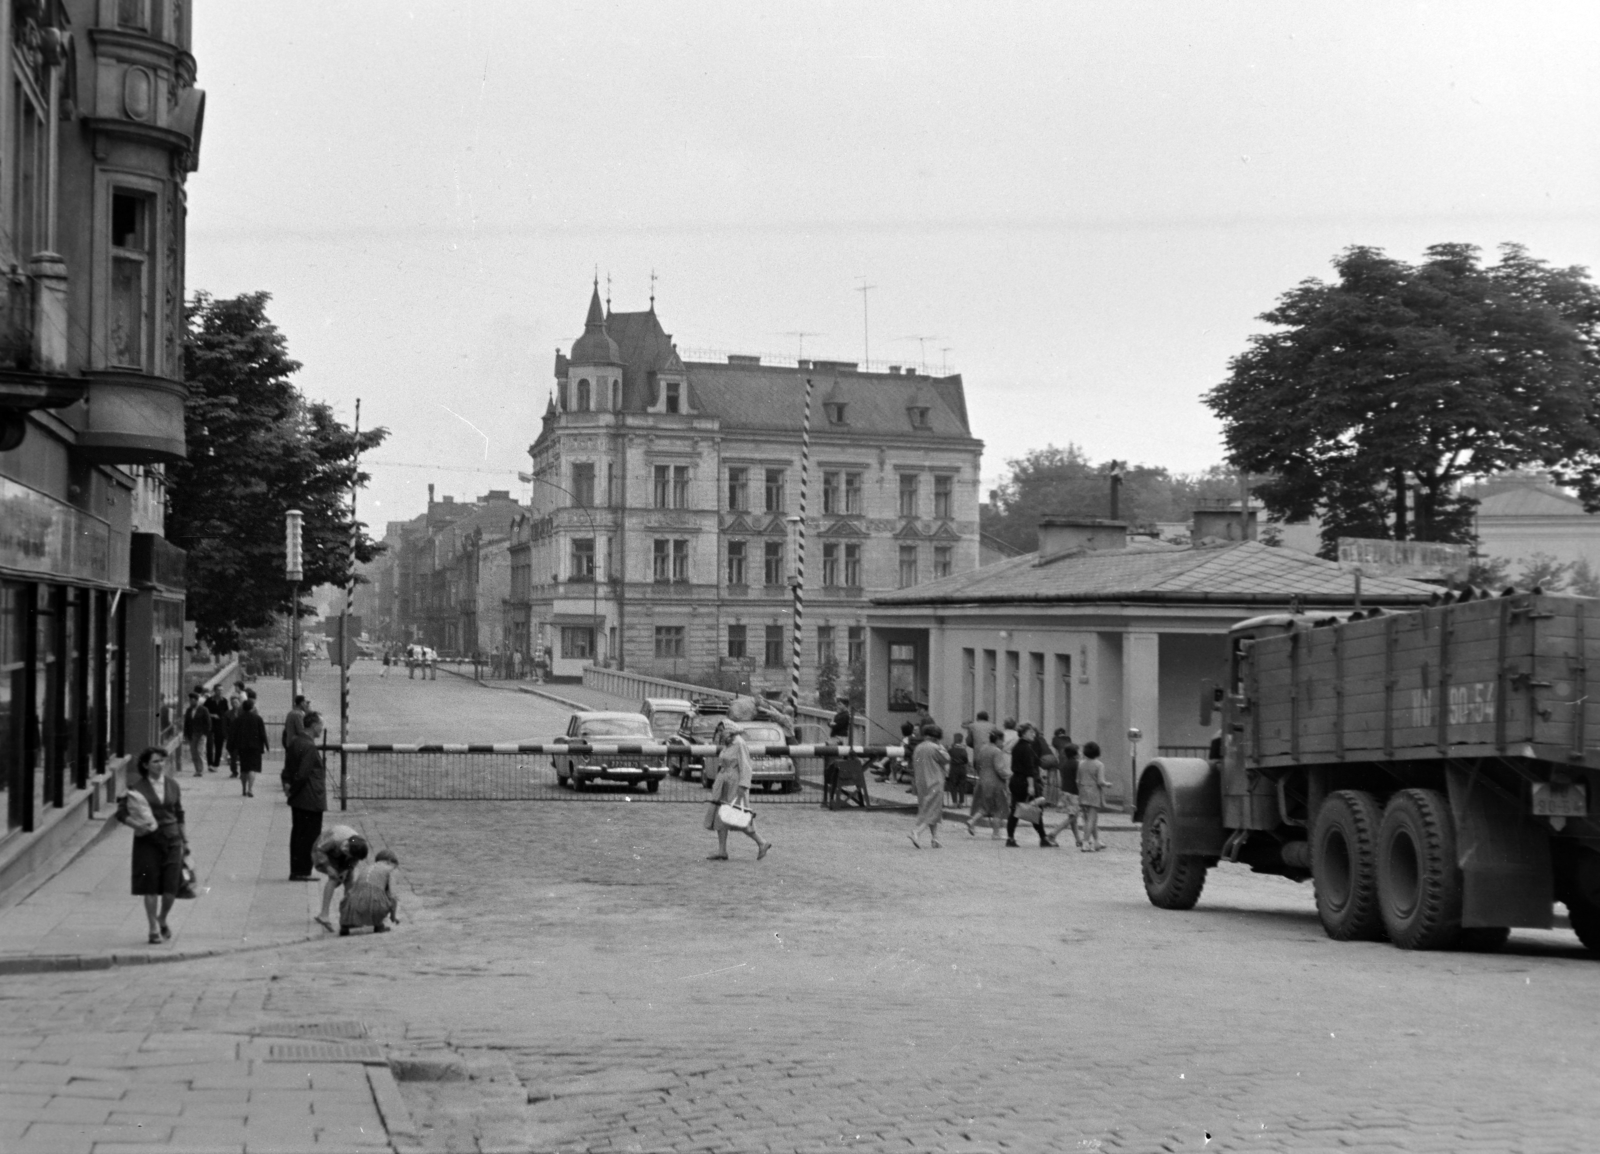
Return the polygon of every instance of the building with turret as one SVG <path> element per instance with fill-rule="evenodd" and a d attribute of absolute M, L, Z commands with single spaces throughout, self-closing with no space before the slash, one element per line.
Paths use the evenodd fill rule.
<path fill-rule="evenodd" d="M 841 691 L 864 652 L 864 610 L 871 595 L 977 567 L 980 442 L 971 435 L 961 376 L 932 377 L 908 367 L 868 373 L 852 362 L 806 360 L 777 364 L 734 354 L 719 362 L 684 360 L 654 310 L 615 313 L 603 305 L 596 285 L 581 338 L 555 356 L 555 389 L 531 452 L 533 485 L 528 522 L 513 538 L 511 560 L 518 607 L 513 645 L 531 654 L 548 645 L 556 676 L 577 676 L 592 661 L 661 676 L 776 693 L 788 688 L 793 632 L 793 584 L 799 577 L 801 489 L 805 489 L 802 692 L 814 694 L 820 668 L 833 665 Z"/>

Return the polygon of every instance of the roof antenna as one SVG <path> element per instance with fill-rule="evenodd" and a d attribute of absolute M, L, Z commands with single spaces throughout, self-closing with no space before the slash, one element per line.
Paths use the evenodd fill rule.
<path fill-rule="evenodd" d="M 652 267 L 649 278 L 650 282 L 649 307 L 653 314 L 655 301 L 655 286 L 657 279 L 657 274 Z"/>
<path fill-rule="evenodd" d="M 607 286 L 606 309 L 608 317 L 612 311 L 611 296 L 611 275 L 608 270 L 607 279 Z"/>

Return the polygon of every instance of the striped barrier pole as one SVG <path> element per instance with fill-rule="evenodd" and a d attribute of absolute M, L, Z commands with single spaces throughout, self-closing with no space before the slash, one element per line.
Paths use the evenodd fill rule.
<path fill-rule="evenodd" d="M 343 743 L 323 745 L 323 750 L 350 753 L 540 754 L 544 755 L 715 756 L 724 748 L 713 744 L 701 745 L 650 743 Z M 748 749 L 752 757 L 775 757 L 780 756 L 822 758 L 854 756 L 874 758 L 885 756 L 903 758 L 906 750 L 900 745 L 786 744 L 749 744 Z"/>
<path fill-rule="evenodd" d="M 799 495 L 799 514 L 797 527 L 796 566 L 793 584 L 793 624 L 790 707 L 792 717 L 798 719 L 800 704 L 800 676 L 803 644 L 802 636 L 804 601 L 806 523 L 809 470 L 810 416 L 814 380 L 808 376 L 806 382 L 802 431 L 802 454 Z"/>

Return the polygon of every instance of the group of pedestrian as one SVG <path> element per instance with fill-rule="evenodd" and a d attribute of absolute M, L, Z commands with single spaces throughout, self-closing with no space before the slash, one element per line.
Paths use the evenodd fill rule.
<path fill-rule="evenodd" d="M 218 771 L 226 754 L 230 778 L 240 780 L 242 796 L 253 797 L 254 777 L 260 772 L 263 755 L 271 748 L 264 721 L 256 710 L 256 692 L 241 681 L 236 682 L 231 694 L 225 695 L 220 684 L 213 686 L 208 696 L 199 686 L 191 690 L 182 725 L 183 743 L 188 750 L 195 777 Z"/>
<path fill-rule="evenodd" d="M 342 936 L 363 925 L 384 933 L 390 920 L 398 923 L 399 900 L 391 876 L 399 863 L 394 854 L 384 850 L 368 862 L 369 844 L 348 826 L 321 827 L 327 805 L 326 767 L 319 747 L 324 723 L 304 695 L 296 695 L 284 722 L 282 738 L 285 760 L 280 780 L 291 812 L 290 881 L 311 881 L 320 873 L 326 880 L 318 922 L 332 932 L 331 903 L 334 892 L 343 887 L 339 929 Z M 134 830 L 131 892 L 143 899 L 152 946 L 172 940 L 168 917 L 177 898 L 195 896 L 181 789 L 168 767 L 167 750 L 150 746 L 137 757 L 126 794 L 119 800 L 117 818 Z M 224 751 L 244 797 L 254 797 L 254 783 L 270 745 L 265 721 L 256 709 L 256 692 L 239 681 L 230 697 L 215 686 L 209 697 L 198 688 L 192 691 L 183 721 L 183 741 L 198 777 L 218 770 Z"/>
<path fill-rule="evenodd" d="M 959 806 L 974 767 L 977 772 L 971 807 L 963 825 L 975 837 L 977 824 L 988 822 L 997 841 L 1003 821 L 1007 848 L 1017 848 L 1016 831 L 1023 822 L 1034 828 L 1040 848 L 1057 848 L 1060 832 L 1069 829 L 1079 850 L 1090 853 L 1102 849 L 1098 821 L 1109 784 L 1098 743 L 1088 741 L 1080 750 L 1063 728 L 1057 730 L 1048 744 L 1034 724 L 1007 719 L 1000 728 L 992 725 L 986 712 L 980 712 L 945 744 L 943 729 L 928 718 L 902 737 L 919 804 L 916 825 L 908 837 L 919 850 L 925 831 L 933 848 L 939 848 L 938 832 L 947 796 Z M 1063 820 L 1051 831 L 1043 824 L 1048 811 L 1060 812 Z"/>

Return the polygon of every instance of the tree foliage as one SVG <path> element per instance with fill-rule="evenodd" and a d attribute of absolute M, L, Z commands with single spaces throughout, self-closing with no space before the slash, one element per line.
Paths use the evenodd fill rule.
<path fill-rule="evenodd" d="M 1095 464 L 1079 446 L 1070 442 L 1064 449 L 1051 445 L 1008 461 L 1009 473 L 983 511 L 982 531 L 1026 553 L 1036 550 L 1038 521 L 1044 516 L 1105 517 L 1109 515 L 1110 461 Z M 1239 492 L 1238 476 L 1220 464 L 1196 475 L 1174 474 L 1160 466 L 1140 465 L 1125 466 L 1119 500 L 1119 518 L 1137 524 L 1186 521 L 1201 502 L 1237 500 Z"/>
<path fill-rule="evenodd" d="M 166 538 L 188 551 L 188 610 L 200 639 L 217 652 L 235 651 L 244 632 L 261 629 L 291 609 L 291 589 L 285 578 L 285 512 L 297 508 L 303 512 L 304 588 L 348 582 L 352 566 L 351 486 L 368 478 L 356 468 L 357 453 L 377 447 L 388 434 L 383 428 L 356 433 L 335 419 L 328 405 L 306 399 L 289 379 L 301 365 L 288 357 L 285 338 L 265 315 L 269 294 L 261 292 L 220 300 L 198 293 L 186 306 L 185 368 L 189 395 L 185 407 L 188 460 L 170 467 Z M 354 561 L 369 562 L 382 549 L 362 528 L 354 544 Z"/>
<path fill-rule="evenodd" d="M 1248 349 L 1230 363 L 1230 376 L 1206 395 L 1206 402 L 1222 420 L 1231 462 L 1272 478 L 1254 487 L 1273 516 L 1290 522 L 1320 515 L 1329 556 L 1339 536 L 1469 542 L 1475 499 L 1458 492 L 1461 479 L 1539 463 L 1555 472 L 1558 481 L 1576 485 L 1589 510 L 1600 508 L 1600 368 L 1597 358 L 1600 295 L 1583 268 L 1551 268 L 1516 245 L 1501 245 L 1499 262 L 1485 268 L 1474 245 L 1444 244 L 1431 247 L 1417 266 L 1393 259 L 1373 247 L 1351 247 L 1334 260 L 1337 283 L 1307 279 L 1259 318 L 1278 328 L 1251 338 Z"/>

